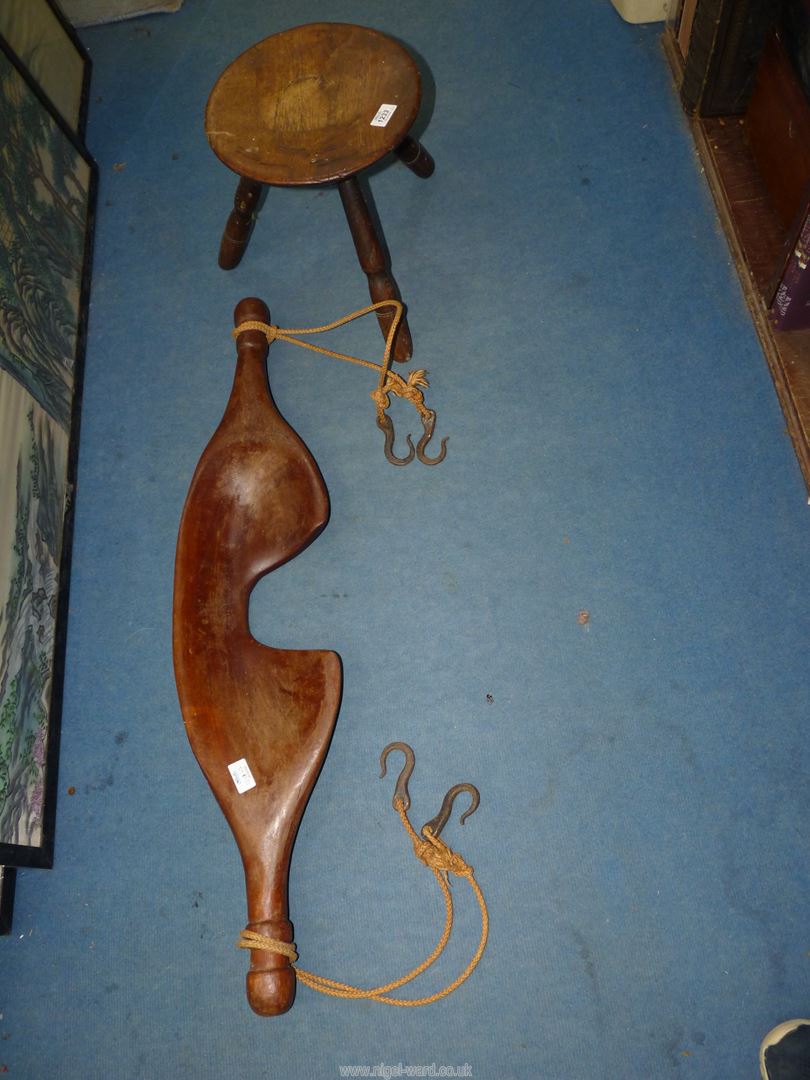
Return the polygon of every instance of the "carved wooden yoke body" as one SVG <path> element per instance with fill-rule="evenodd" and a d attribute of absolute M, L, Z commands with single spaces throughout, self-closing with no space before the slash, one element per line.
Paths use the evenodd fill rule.
<path fill-rule="evenodd" d="M 318 467 L 305 445 L 280 415 L 271 398 L 266 374 L 267 340 L 260 330 L 247 330 L 237 337 L 238 360 L 231 396 L 221 422 L 198 463 L 182 515 L 176 557 L 174 596 L 174 665 L 181 708 L 192 749 L 233 831 L 245 868 L 249 929 L 291 943 L 293 939 L 287 899 L 288 870 L 295 834 L 326 753 L 338 711 L 342 683 L 340 658 L 332 651 L 278 649 L 262 645 L 251 636 L 248 615 L 249 595 L 258 579 L 303 550 L 323 530 L 329 515 L 328 495 Z M 286 956 L 252 949 L 246 992 L 252 1009 L 263 1015 L 279 1014 L 292 1006 L 296 976 Z M 235 325 L 250 320 L 270 321 L 264 303 L 249 298 L 236 306 Z M 228 767 L 244 761 L 256 785 L 240 793 Z"/>

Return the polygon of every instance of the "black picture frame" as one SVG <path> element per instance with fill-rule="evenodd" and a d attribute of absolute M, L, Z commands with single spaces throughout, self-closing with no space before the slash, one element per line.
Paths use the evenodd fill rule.
<path fill-rule="evenodd" d="M 0 376 L 12 380 L 14 394 L 25 393 L 32 398 L 32 409 L 43 428 L 50 421 L 63 444 L 64 482 L 60 492 L 64 497 L 58 558 L 53 561 L 58 570 L 55 592 L 47 601 L 52 630 L 46 722 L 47 740 L 43 747 L 41 796 L 37 844 L 18 843 L 0 838 L 0 864 L 7 868 L 16 866 L 48 868 L 52 867 L 57 794 L 59 745 L 74 509 L 74 498 L 81 411 L 81 400 L 98 176 L 95 162 L 4 40 L 0 36 L 0 80 L 8 78 L 32 110 L 41 109 L 42 128 L 61 150 L 51 160 L 66 167 L 69 161 L 82 162 L 85 182 L 81 257 L 76 259 L 76 280 L 71 289 L 71 310 L 75 310 L 75 329 L 73 333 L 69 401 L 66 389 L 59 398 L 37 397 L 36 371 L 21 368 L 16 378 L 13 355 L 10 361 L 4 343 L 2 320 L 9 314 L 0 296 Z M 6 654 L 0 639 L 0 738 L 2 733 L 4 695 L 9 687 L 3 665 Z M 0 227 L 9 235 L 13 211 L 9 211 L 4 191 L 0 188 Z M 0 801 L 0 824 L 6 795 Z M 15 497 L 19 506 L 19 472 Z M 14 875 L 10 874 L 8 888 L 12 891 Z M 6 596 L 0 596 L 0 604 L 6 605 Z M 0 462 L 0 478 L 3 474 L 4 462 Z M 0 276 L 0 289 L 5 284 Z"/>
<path fill-rule="evenodd" d="M 16 868 L 0 866 L 0 936 L 7 935 L 11 932 L 12 925 L 16 880 Z"/>

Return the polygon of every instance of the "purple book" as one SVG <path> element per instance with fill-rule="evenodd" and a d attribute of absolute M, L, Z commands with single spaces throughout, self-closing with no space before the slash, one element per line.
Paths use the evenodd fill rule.
<path fill-rule="evenodd" d="M 798 236 L 786 260 L 785 266 L 769 309 L 770 315 L 774 329 L 778 331 L 805 329 L 810 328 L 810 247 L 810 207 L 805 210 Z"/>

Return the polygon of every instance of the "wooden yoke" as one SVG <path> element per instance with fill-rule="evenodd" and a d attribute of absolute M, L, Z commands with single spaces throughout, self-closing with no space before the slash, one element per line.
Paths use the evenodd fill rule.
<path fill-rule="evenodd" d="M 181 708 L 191 746 L 236 839 L 245 869 L 249 930 L 290 943 L 294 932 L 288 917 L 288 872 L 295 835 L 327 750 L 339 707 L 342 680 L 339 656 L 329 651 L 279 649 L 262 645 L 251 636 L 248 615 L 249 595 L 258 579 L 302 551 L 323 530 L 329 515 L 328 493 L 314 458 L 275 407 L 268 387 L 266 367 L 268 344 L 262 331 L 248 329 L 237 336 L 238 359 L 232 391 L 223 419 L 200 459 L 189 490 L 180 525 L 175 568 L 173 645 L 175 672 Z M 291 1008 L 297 979 L 288 959 L 278 953 L 252 949 L 246 994 L 254 1012 L 274 1016 Z M 244 299 L 235 310 L 235 326 L 249 320 L 269 321 L 269 311 L 259 299 Z"/>

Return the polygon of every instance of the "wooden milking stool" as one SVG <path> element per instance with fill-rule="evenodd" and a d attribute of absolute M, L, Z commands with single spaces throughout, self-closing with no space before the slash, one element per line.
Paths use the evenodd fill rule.
<path fill-rule="evenodd" d="M 421 88 L 418 70 L 409 53 L 393 39 L 375 30 L 349 24 L 317 23 L 297 27 L 268 37 L 241 54 L 219 77 L 208 100 L 205 121 L 210 146 L 223 163 L 240 176 L 234 204 L 222 238 L 218 264 L 226 270 L 237 266 L 248 243 L 263 185 L 278 186 L 317 185 L 336 182 L 362 269 L 366 273 L 373 302 L 401 297 L 386 257 L 383 238 L 375 224 L 357 177 L 359 173 L 393 151 L 417 176 L 428 178 L 435 166 L 428 152 L 409 134 L 420 106 Z M 394 345 L 393 358 L 403 362 L 412 356 L 411 331 L 403 318 Z M 386 310 L 377 313 L 384 337 L 390 325 L 392 314 Z"/>

